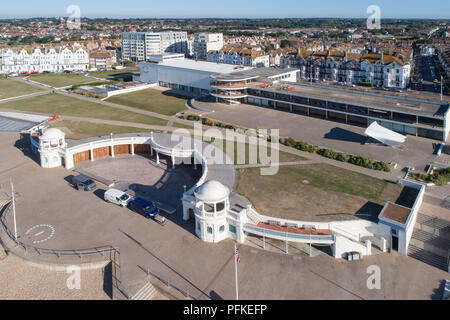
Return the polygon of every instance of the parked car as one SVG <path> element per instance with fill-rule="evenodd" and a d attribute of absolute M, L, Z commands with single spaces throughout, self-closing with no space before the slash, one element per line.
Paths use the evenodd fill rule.
<path fill-rule="evenodd" d="M 118 205 L 122 207 L 127 207 L 128 205 L 132 200 L 131 196 L 124 192 L 116 189 L 110 189 L 105 192 L 104 199 L 106 202 L 110 202 Z"/>
<path fill-rule="evenodd" d="M 29 77 L 30 75 L 31 74 L 27 72 L 23 72 L 19 74 L 21 77 Z"/>
<path fill-rule="evenodd" d="M 77 190 L 91 191 L 95 189 L 97 187 L 95 182 L 90 178 L 84 175 L 80 174 L 81 175 L 75 176 L 72 179 L 72 183 Z"/>
<path fill-rule="evenodd" d="M 159 212 L 159 210 L 153 202 L 138 197 L 131 201 L 128 206 L 131 210 L 142 215 L 147 217 L 154 218 Z"/>
<path fill-rule="evenodd" d="M 9 74 L 9 77 L 17 77 L 20 75 L 18 73 L 12 72 Z"/>

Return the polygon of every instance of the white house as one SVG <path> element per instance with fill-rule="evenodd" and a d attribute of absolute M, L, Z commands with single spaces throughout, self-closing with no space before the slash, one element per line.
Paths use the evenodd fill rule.
<path fill-rule="evenodd" d="M 61 72 L 66 70 L 75 71 L 81 71 L 88 70 L 89 66 L 89 56 L 88 51 L 84 47 L 76 45 L 72 47 L 66 46 L 61 47 L 35 48 L 25 48 L 18 50 L 14 50 L 11 48 L 6 48 L 1 51 L 2 60 L 1 58 L 0 71 L 3 73 L 18 72 L 16 73 L 27 72 L 42 72 L 46 71 L 51 72 Z"/>

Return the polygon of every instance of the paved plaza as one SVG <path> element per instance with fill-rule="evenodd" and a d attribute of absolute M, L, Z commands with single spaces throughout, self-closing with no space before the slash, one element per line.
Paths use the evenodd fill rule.
<path fill-rule="evenodd" d="M 195 105 L 215 112 L 199 112 L 205 117 L 249 128 L 260 129 L 280 129 L 280 135 L 293 138 L 300 141 L 304 141 L 324 147 L 333 148 L 339 151 L 370 157 L 379 160 L 398 163 L 401 168 L 408 167 L 414 167 L 418 169 L 424 169 L 426 165 L 434 161 L 450 163 L 450 155 L 444 155 L 438 157 L 433 154 L 439 141 L 419 137 L 407 136 L 404 148 L 395 148 L 372 145 L 364 145 L 368 138 L 364 133 L 365 128 L 355 126 L 337 122 L 310 117 L 272 109 L 244 104 L 232 105 L 195 101 Z"/>
<path fill-rule="evenodd" d="M 94 163 L 89 169 L 112 178 L 145 185 L 158 197 L 155 187 L 160 182 L 174 182 L 162 193 L 171 193 L 166 200 L 179 210 L 172 215 L 166 215 L 168 222 L 163 226 L 154 221 L 104 201 L 100 193 L 107 188 L 99 184 L 97 191 L 83 192 L 73 189 L 65 179 L 74 173 L 63 168 L 43 169 L 30 154 L 27 146 L 17 133 L 0 133 L 0 147 L 3 151 L 0 156 L 0 192 L 8 192 L 10 176 L 14 179 L 16 191 L 21 194 L 17 206 L 17 221 L 20 240 L 31 245 L 52 249 L 79 249 L 110 245 L 119 247 L 121 252 L 123 279 L 126 287 L 134 288 L 145 279 L 148 269 L 182 288 L 199 299 L 234 299 L 234 241 L 226 240 L 218 244 L 205 243 L 195 236 L 193 222 L 183 222 L 179 199 L 183 190 L 182 185 L 192 183 L 195 179 L 196 171 L 179 165 L 174 169 L 169 168 L 164 159 L 158 167 L 151 159 L 136 158 L 129 161 L 120 160 L 115 163 L 109 161 Z M 241 299 L 440 299 L 447 273 L 408 257 L 396 254 L 379 254 L 367 257 L 362 261 L 351 262 L 335 259 L 320 250 L 311 258 L 305 253 L 289 255 L 244 244 L 240 246 L 239 282 Z M 366 285 L 368 276 L 367 269 L 371 264 L 381 267 L 381 290 L 369 290 Z M 43 234 L 28 231 L 38 225 L 50 225 L 54 232 L 43 229 Z M 144 173 L 131 167 L 135 165 L 148 170 Z"/>

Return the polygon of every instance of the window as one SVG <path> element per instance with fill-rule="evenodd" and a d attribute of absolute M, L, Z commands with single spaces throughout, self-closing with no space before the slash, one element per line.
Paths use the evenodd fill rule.
<path fill-rule="evenodd" d="M 230 224 L 229 227 L 229 231 L 232 233 L 236 234 L 236 227 Z"/>
<path fill-rule="evenodd" d="M 197 223 L 197 230 L 200 231 L 201 231 L 201 224 L 199 223 Z"/>
<path fill-rule="evenodd" d="M 208 234 L 212 234 L 213 232 L 213 231 L 212 227 L 207 227 L 207 232 Z"/>
<path fill-rule="evenodd" d="M 222 233 L 225 231 L 225 227 L 223 224 L 221 227 L 220 225 L 219 232 Z"/>

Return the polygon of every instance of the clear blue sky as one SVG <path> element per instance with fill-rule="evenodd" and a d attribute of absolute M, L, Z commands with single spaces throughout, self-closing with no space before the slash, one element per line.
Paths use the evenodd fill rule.
<path fill-rule="evenodd" d="M 115 0 L 27 0 L 11 1 L 1 0 L 0 18 L 14 18 L 68 16 L 66 12 L 67 7 L 72 4 L 80 6 L 82 17 L 112 17 L 125 18 L 130 17 L 185 18 L 204 18 L 209 17 L 228 18 L 276 18 L 297 17 L 301 18 L 312 17 L 364 18 L 368 16 L 366 12 L 367 7 L 373 4 L 378 5 L 381 9 L 382 18 L 450 18 L 450 0 L 444 0 L 340 0 L 218 0 L 123 0 L 119 1 Z"/>

